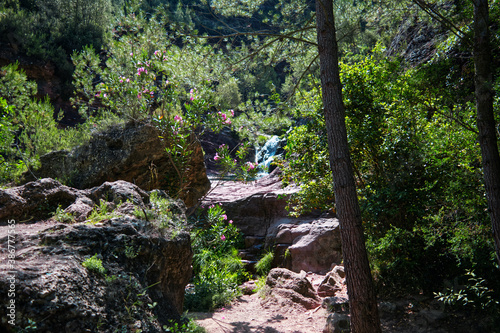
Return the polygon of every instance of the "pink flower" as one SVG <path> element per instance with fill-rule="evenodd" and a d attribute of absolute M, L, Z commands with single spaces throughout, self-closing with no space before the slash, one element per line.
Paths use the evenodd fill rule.
<path fill-rule="evenodd" d="M 181 116 L 177 115 L 175 117 L 174 115 L 174 120 L 178 122 L 182 122 L 182 120 L 183 120 Z"/>
<path fill-rule="evenodd" d="M 103 96 L 105 99 L 107 96 L 107 94 L 105 92 Z"/>
<path fill-rule="evenodd" d="M 229 224 L 233 224 L 233 220 L 229 220 L 228 224 L 229 222 Z"/>
<path fill-rule="evenodd" d="M 223 235 L 220 237 L 223 242 L 226 238 L 225 235 Z"/>
<path fill-rule="evenodd" d="M 133 52 L 132 53 L 131 51 L 130 56 L 133 56 Z"/>
<path fill-rule="evenodd" d="M 230 125 L 231 124 L 231 120 L 229 119 L 228 118 L 225 122 L 225 124 Z"/>
<path fill-rule="evenodd" d="M 147 74 L 147 69 L 143 68 L 145 67 L 141 67 L 137 69 L 137 75 L 139 76 L 143 73 Z"/>
<path fill-rule="evenodd" d="M 215 162 L 216 161 L 220 159 L 220 157 L 217 152 L 215 156 L 214 157 Z"/>
<path fill-rule="evenodd" d="M 142 94 L 140 91 L 137 96 L 138 99 L 141 99 L 142 95 Z"/>
<path fill-rule="evenodd" d="M 124 82 L 123 79 L 120 79 L 119 82 L 122 83 Z"/>
<path fill-rule="evenodd" d="M 223 220 L 227 220 L 227 215 L 225 214 L 222 215 Z"/>
<path fill-rule="evenodd" d="M 246 163 L 248 170 L 250 170 L 254 169 L 256 165 L 252 164 L 254 163 L 248 162 Z"/>
<path fill-rule="evenodd" d="M 231 114 L 231 116 L 234 116 L 234 110 L 232 109 L 229 110 Z"/>
<path fill-rule="evenodd" d="M 126 81 L 128 84 L 130 81 L 130 79 L 127 78 Z"/>

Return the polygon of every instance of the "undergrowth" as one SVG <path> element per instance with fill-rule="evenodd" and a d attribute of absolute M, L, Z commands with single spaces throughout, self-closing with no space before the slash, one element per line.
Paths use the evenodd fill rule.
<path fill-rule="evenodd" d="M 186 293 L 185 304 L 186 308 L 191 311 L 204 311 L 213 309 L 227 304 L 242 293 L 238 286 L 250 277 L 249 273 L 245 271 L 237 249 L 242 243 L 242 239 L 238 230 L 231 220 L 227 221 L 227 216 L 220 205 L 211 205 L 207 211 L 200 211 L 195 220 L 195 228 L 192 234 L 192 244 L 194 253 L 193 262 L 194 277 L 193 282 L 193 287 L 188 289 Z"/>

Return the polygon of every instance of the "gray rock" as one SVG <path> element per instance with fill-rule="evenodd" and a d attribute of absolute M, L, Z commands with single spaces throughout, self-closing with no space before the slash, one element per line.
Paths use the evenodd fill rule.
<path fill-rule="evenodd" d="M 138 327 L 147 332 L 162 332 L 161 326 L 169 324 L 169 320 L 178 320 L 183 310 L 184 289 L 191 277 L 191 267 L 192 253 L 189 234 L 183 231 L 174 236 L 160 231 L 154 224 L 138 219 L 132 215 L 119 215 L 95 225 L 83 223 L 63 224 L 50 220 L 28 224 L 17 221 L 15 241 L 16 255 L 14 268 L 10 267 L 7 260 L 0 261 L 0 269 L 4 272 L 12 271 L 15 279 L 16 328 L 22 329 L 28 325 L 28 319 L 35 322 L 39 332 L 92 332 L 103 331 L 110 332 L 128 330 Z M 7 201 L 0 209 L 0 214 L 17 211 L 19 202 L 24 202 L 27 214 L 33 215 L 37 206 L 43 203 L 45 193 L 50 203 L 58 197 L 75 199 L 74 203 L 67 203 L 67 209 L 78 206 L 89 207 L 102 199 L 112 200 L 124 197 L 137 198 L 137 204 L 148 205 L 149 195 L 135 185 L 121 181 L 110 183 L 88 190 L 78 190 L 66 187 L 51 179 L 45 179 L 3 192 L 3 197 L 13 197 L 13 202 Z M 1 274 L 0 279 L 0 299 L 7 300 L 11 298 L 8 294 L 10 282 L 10 274 Z M 102 262 L 105 273 L 82 266 L 83 262 L 94 256 Z M 0 247 L 9 248 L 8 226 L 0 223 Z M 7 318 L 7 307 L 0 307 L 0 318 Z M 126 203 L 121 214 L 130 213 L 130 203 Z M 0 332 L 10 327 L 3 320 L 0 324 Z M 185 214 L 179 214 L 176 218 L 185 221 Z M 178 209 L 184 209 L 174 202 Z"/>
<path fill-rule="evenodd" d="M 348 315 L 337 313 L 331 313 L 327 318 L 327 322 L 323 331 L 323 333 L 345 333 L 350 332 L 350 319 Z"/>
<path fill-rule="evenodd" d="M 165 144 L 160 138 L 161 133 L 156 127 L 146 123 L 131 122 L 123 125 L 117 125 L 104 132 L 95 133 L 88 143 L 80 146 L 71 151 L 57 151 L 49 153 L 40 157 L 41 167 L 33 172 L 38 178 L 57 178 L 69 185 L 79 189 L 84 189 L 94 187 L 108 181 L 124 180 L 135 184 L 144 190 L 151 190 L 156 188 L 169 189 L 177 180 L 177 175 L 174 168 L 165 152 Z M 201 145 L 193 139 L 192 144 L 192 156 L 184 176 L 184 186 L 179 195 L 185 202 L 188 207 L 192 206 L 211 188 L 206 172 Z M 36 180 L 27 172 L 24 176 L 24 182 Z"/>
<path fill-rule="evenodd" d="M 251 183 L 229 182 L 214 183 L 214 187 L 203 202 L 204 206 L 221 203 L 228 216 L 246 237 L 265 238 L 264 248 L 274 252 L 274 260 L 273 265 L 283 267 L 296 272 L 303 270 L 308 272 L 325 273 L 331 269 L 332 265 L 340 263 L 342 259 L 341 252 L 340 232 L 338 220 L 333 216 L 315 217 L 303 217 L 297 218 L 289 217 L 286 208 L 287 199 L 298 190 L 295 186 L 283 188 L 279 176 L 280 171 L 277 169 L 268 176 Z"/>

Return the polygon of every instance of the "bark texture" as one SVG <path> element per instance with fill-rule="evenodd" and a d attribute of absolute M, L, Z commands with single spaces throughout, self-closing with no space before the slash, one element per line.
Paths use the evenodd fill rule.
<path fill-rule="evenodd" d="M 345 110 L 343 104 L 338 62 L 338 51 L 332 0 L 316 0 L 317 37 L 320 60 L 322 94 L 328 139 L 329 155 L 330 163 L 333 175 L 337 212 L 340 223 L 342 246 L 351 317 L 351 332 L 356 333 L 381 332 L 380 323 L 375 293 L 364 240 L 362 222 L 348 146 L 345 118 Z"/>
<path fill-rule="evenodd" d="M 474 0 L 474 53 L 475 75 L 475 91 L 477 115 L 477 123 L 479 135 L 479 140 L 481 152 L 485 186 L 487 196 L 489 212 L 492 224 L 493 236 L 494 237 L 497 259 L 500 265 L 500 157 L 498 149 L 493 108 L 493 72 L 490 40 L 489 33 L 489 9 L 487 0 Z"/>

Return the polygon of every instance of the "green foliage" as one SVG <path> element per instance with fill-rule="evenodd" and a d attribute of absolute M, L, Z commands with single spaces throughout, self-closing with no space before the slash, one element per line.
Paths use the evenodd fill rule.
<path fill-rule="evenodd" d="M 96 253 L 95 255 L 89 258 L 88 258 L 82 262 L 82 266 L 86 268 L 88 270 L 92 272 L 99 273 L 97 274 L 103 275 L 106 273 L 106 269 L 103 267 L 102 260 L 98 258 Z"/>
<path fill-rule="evenodd" d="M 427 70 L 403 69 L 399 61 L 391 61 L 383 56 L 383 49 L 377 47 L 370 56 L 353 58 L 352 63 L 341 63 L 341 71 L 348 137 L 371 260 L 379 287 L 400 292 L 431 291 L 444 280 L 459 274 L 459 270 L 473 269 L 480 274 L 494 274 L 491 258 L 494 248 L 489 235 L 491 231 L 487 215 L 481 171 L 479 167 L 480 155 L 476 141 L 474 107 L 470 104 L 456 104 L 442 92 L 442 87 L 428 85 Z M 293 199 L 293 213 L 298 214 L 319 208 L 328 209 L 333 197 L 331 177 L 322 184 L 329 172 L 325 127 L 321 113 L 320 93 L 315 88 L 315 79 L 308 79 L 308 88 L 297 97 L 297 114 L 305 119 L 305 124 L 294 128 L 289 134 L 285 159 L 281 164 L 285 181 L 300 184 L 303 188 Z"/>
<path fill-rule="evenodd" d="M 117 216 L 116 212 L 114 210 L 110 210 L 110 203 L 106 202 L 106 201 L 101 199 L 100 201 L 100 205 L 95 207 L 94 208 L 87 219 L 88 220 L 86 220 L 88 224 L 96 224 L 104 220 L 107 220 L 113 218 Z"/>
<path fill-rule="evenodd" d="M 285 158 L 278 162 L 283 171 L 283 179 L 286 184 L 292 183 L 301 185 L 300 190 L 292 195 L 287 207 L 291 215 L 296 216 L 308 212 L 318 210 L 322 211 L 333 208 L 333 182 L 329 166 L 327 150 L 326 135 L 324 128 L 324 122 L 318 118 L 310 120 L 307 124 L 296 127 L 290 132 L 287 138 L 287 143 L 285 147 Z"/>
<path fill-rule="evenodd" d="M 0 147 L 0 159 L 3 163 L 0 169 L 0 183 L 17 180 L 23 171 L 39 166 L 39 156 L 51 151 L 68 148 L 88 138 L 88 132 L 79 128 L 63 130 L 59 129 L 56 121 L 61 118 L 61 114 L 54 114 L 54 110 L 48 99 L 40 100 L 36 97 L 37 93 L 36 82 L 28 80 L 25 72 L 19 69 L 16 63 L 1 68 L 0 73 L 0 137 L 3 143 Z"/>
<path fill-rule="evenodd" d="M 262 276 L 267 276 L 272 267 L 272 263 L 274 259 L 274 253 L 270 251 L 271 252 L 268 252 L 259 260 L 255 266 L 255 268 L 258 274 Z"/>
<path fill-rule="evenodd" d="M 69 223 L 73 221 L 74 220 L 74 216 L 71 214 L 64 211 L 65 210 L 61 208 L 61 205 L 59 205 L 56 210 L 52 218 L 57 221 L 61 223 Z"/>
<path fill-rule="evenodd" d="M 500 314 L 500 303 L 496 297 L 492 289 L 487 286 L 487 280 L 477 276 L 473 271 L 467 270 L 465 276 L 467 278 L 467 282 L 463 285 L 459 285 L 457 279 L 455 279 L 455 284 L 449 286 L 442 292 L 434 293 L 437 300 L 444 303 L 446 305 L 453 307 L 484 312 L 486 311 L 497 316 Z"/>
<path fill-rule="evenodd" d="M 244 270 L 236 248 L 241 242 L 241 236 L 232 221 L 228 221 L 223 209 L 220 205 L 212 205 L 207 210 L 205 224 L 199 215 L 197 221 L 203 223 L 193 232 L 192 245 L 194 253 L 193 262 L 194 277 L 193 281 L 194 287 L 186 292 L 185 305 L 187 309 L 195 311 L 210 310 L 226 304 L 240 294 L 238 285 L 249 277 Z"/>
<path fill-rule="evenodd" d="M 68 79 L 71 75 L 72 68 L 67 58 L 74 50 L 79 50 L 86 45 L 92 45 L 98 49 L 102 48 L 109 33 L 110 26 L 111 0 L 42 0 L 38 1 L 15 1 L 3 2 L 0 7 L 6 15 L 0 17 L 0 41 L 11 44 L 15 49 L 19 49 L 28 55 L 52 61 L 57 64 L 58 72 L 63 74 Z"/>
<path fill-rule="evenodd" d="M 250 146 L 248 142 L 238 145 L 235 154 L 235 158 L 227 145 L 223 144 L 218 148 L 216 154 L 213 158 L 221 167 L 223 175 L 230 175 L 234 176 L 236 180 L 240 180 L 247 181 L 255 179 L 260 169 L 258 163 L 255 163 L 248 161 L 249 150 Z"/>
<path fill-rule="evenodd" d="M 163 328 L 165 332 L 176 333 L 206 333 L 206 330 L 202 327 L 197 325 L 195 321 L 192 319 L 190 319 L 186 321 L 188 322 L 179 323 L 172 321 L 171 321 L 169 325 L 164 325 Z"/>

